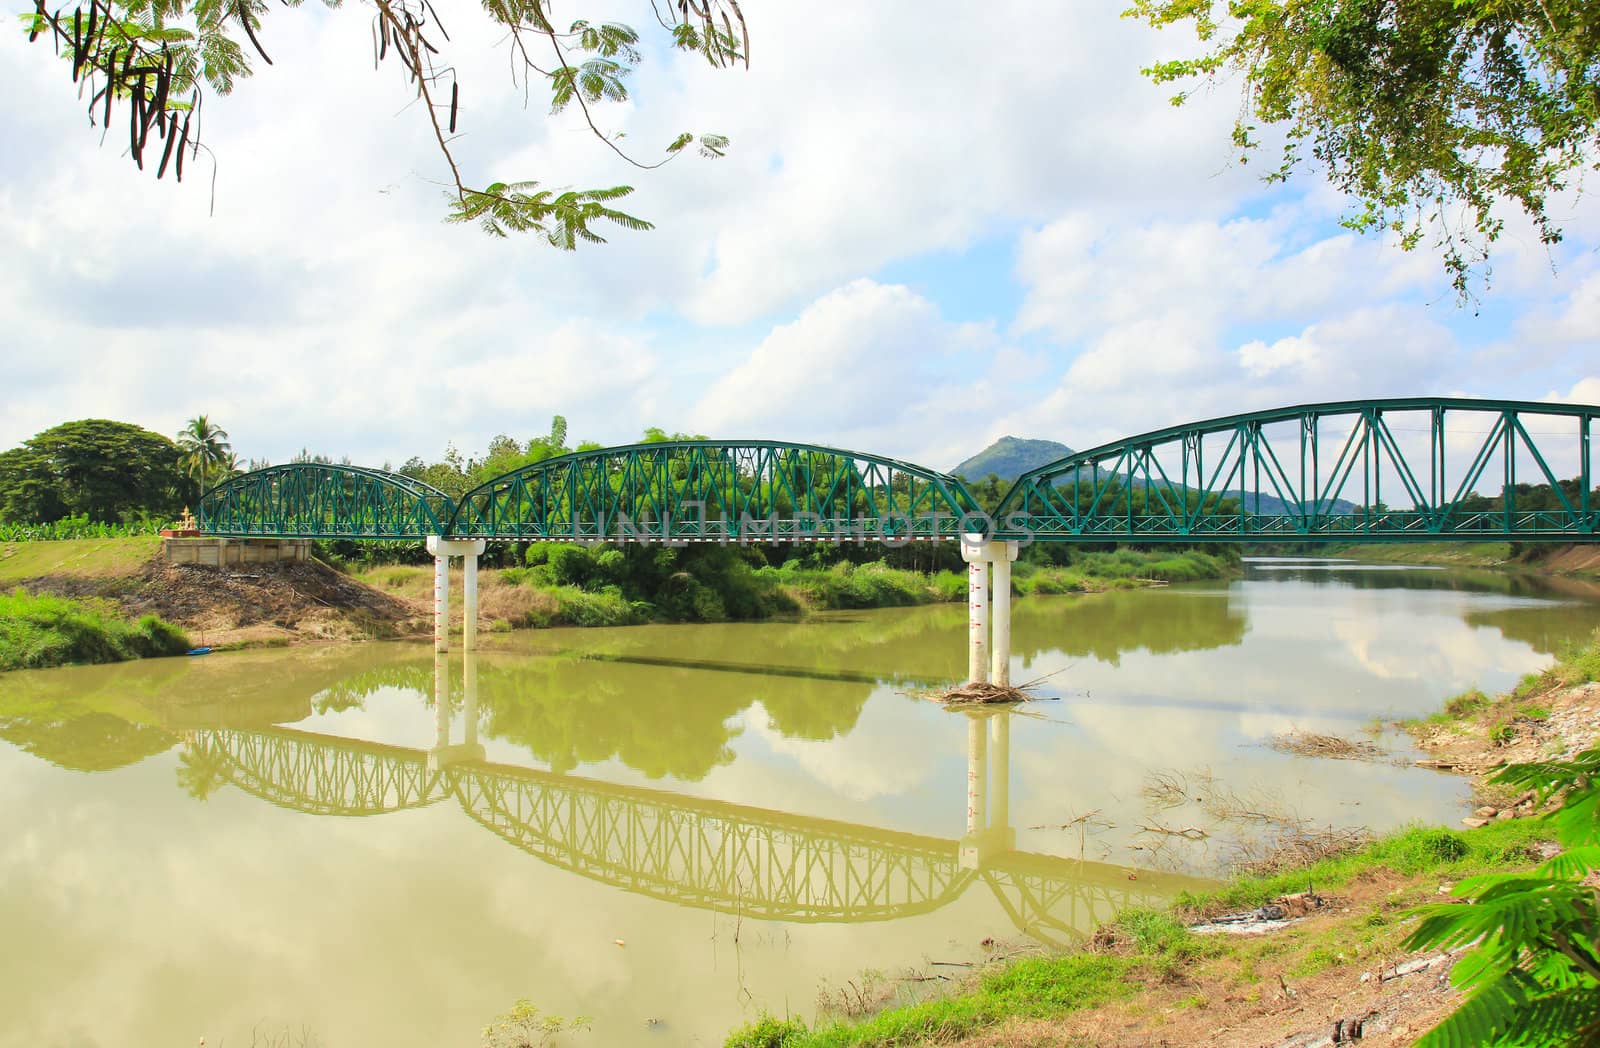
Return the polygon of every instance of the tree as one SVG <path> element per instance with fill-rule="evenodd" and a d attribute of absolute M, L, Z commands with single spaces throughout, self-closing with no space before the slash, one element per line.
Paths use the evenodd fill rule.
<path fill-rule="evenodd" d="M 94 521 L 113 522 L 143 513 L 170 517 L 192 502 L 198 490 L 180 465 L 181 451 L 170 439 L 130 424 L 102 419 L 88 419 L 61 424 L 0 455 L 0 518 L 14 521 L 48 523 L 69 516 L 85 516 Z"/>
<path fill-rule="evenodd" d="M 1558 243 L 1563 233 L 1548 201 L 1600 154 L 1600 8 L 1588 0 L 1229 0 L 1224 16 L 1219 0 L 1136 0 L 1126 13 L 1158 27 L 1189 21 L 1207 49 L 1200 57 L 1162 62 L 1144 71 L 1157 83 L 1196 80 L 1214 84 L 1224 73 L 1242 73 L 1244 95 L 1232 137 L 1243 161 L 1259 143 L 1257 123 L 1286 126 L 1281 162 L 1266 180 L 1281 181 L 1307 162 L 1323 168 L 1332 184 L 1355 199 L 1356 208 L 1343 222 L 1355 231 L 1390 230 L 1407 250 L 1431 235 L 1459 294 L 1466 296 L 1473 272 L 1486 272 L 1490 249 L 1504 228 L 1503 203 L 1514 203 L 1531 219 L 1545 244 Z M 1192 92 L 1187 89 L 1173 100 L 1180 105 Z"/>
<path fill-rule="evenodd" d="M 181 182 L 186 158 L 197 160 L 201 149 L 199 112 L 207 90 L 224 96 L 253 72 L 251 53 L 271 65 L 260 35 L 269 6 L 266 0 L 90 0 L 52 14 L 43 0 L 35 0 L 36 10 L 22 17 L 30 40 L 46 39 L 66 60 L 93 122 L 109 129 L 118 103 L 127 111 L 129 155 L 142 171 L 148 158 L 159 180 L 170 169 Z M 430 0 L 367 0 L 372 10 L 373 61 L 395 64 L 414 88 L 449 173 L 449 221 L 477 223 L 496 236 L 531 230 L 567 251 L 581 241 L 604 242 L 589 226 L 601 218 L 629 229 L 649 229 L 651 224 L 608 206 L 633 191 L 625 185 L 583 190 L 541 188 L 537 181 L 496 182 L 474 189 L 458 166 L 452 147 L 460 116 L 461 84 L 442 51 L 450 39 Z M 595 108 L 629 98 L 627 79 L 642 59 L 640 36 L 630 25 L 578 18 L 558 28 L 550 0 L 483 0 L 483 14 L 505 31 L 514 87 L 525 92 L 538 81 L 550 92 L 552 115 L 576 105 L 593 134 L 622 158 L 642 169 L 660 167 L 694 146 L 703 157 L 721 157 L 729 144 L 722 135 L 682 133 L 666 144 L 663 156 L 651 164 L 634 159 L 596 122 Z M 672 48 L 700 54 L 714 67 L 748 64 L 748 35 L 738 0 L 651 0 L 651 9 Z"/>
<path fill-rule="evenodd" d="M 182 454 L 181 463 L 188 476 L 195 480 L 203 493 L 220 474 L 224 479 L 237 461 L 231 451 L 227 432 L 209 421 L 208 417 L 203 414 L 190 419 L 178 435 L 177 444 Z"/>

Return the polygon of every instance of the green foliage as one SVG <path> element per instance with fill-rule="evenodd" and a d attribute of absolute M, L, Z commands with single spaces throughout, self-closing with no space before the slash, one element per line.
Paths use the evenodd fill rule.
<path fill-rule="evenodd" d="M 483 1048 L 550 1048 L 561 1033 L 587 1029 L 590 1022 L 589 1017 L 578 1017 L 570 1021 L 558 1016 L 544 1015 L 528 999 L 518 999 L 511 1010 L 499 1016 L 483 1030 Z"/>
<path fill-rule="evenodd" d="M 1600 868 L 1600 749 L 1591 749 L 1571 760 L 1507 766 L 1492 780 L 1513 789 L 1535 789 L 1542 798 L 1561 795 L 1562 807 L 1541 819 L 1567 849 L 1527 873 L 1482 875 L 1459 882 L 1452 893 L 1469 904 L 1438 904 L 1421 909 L 1422 921 L 1406 943 L 1411 949 L 1444 949 L 1473 946 L 1455 967 L 1452 981 L 1469 995 L 1461 1006 L 1417 1043 L 1424 1048 L 1453 1048 L 1484 1044 L 1585 1045 L 1600 1041 L 1600 896 L 1582 881 Z"/>
<path fill-rule="evenodd" d="M 792 1048 L 804 1043 L 807 1033 L 805 1024 L 795 1019 L 779 1019 L 769 1014 L 763 1014 L 758 1020 L 733 1032 L 725 1042 L 724 1048 Z"/>
<path fill-rule="evenodd" d="M 1052 957 L 1029 958 L 984 975 L 974 993 L 928 1001 L 884 1012 L 860 1025 L 837 1023 L 812 1031 L 807 1038 L 785 1042 L 785 1048 L 874 1048 L 955 1041 L 1010 1019 L 1050 1018 L 1132 995 L 1138 988 L 1139 959 L 1111 955 L 1079 953 Z"/>
<path fill-rule="evenodd" d="M 65 55 L 94 122 L 110 127 L 117 104 L 129 110 L 128 153 L 143 170 L 147 146 L 158 179 L 171 168 L 181 182 L 185 159 L 199 159 L 200 122 L 192 120 L 206 88 L 225 95 L 253 72 L 250 51 L 272 64 L 257 33 L 269 8 L 262 0 L 81 0 L 72 13 L 40 7 L 22 16 L 23 30 Z M 414 90 L 450 174 L 450 221 L 476 222 L 493 235 L 532 230 L 557 247 L 572 250 L 579 241 L 602 242 L 589 224 L 602 218 L 632 229 L 650 229 L 650 224 L 604 205 L 632 191 L 628 186 L 558 191 L 539 190 L 535 181 L 498 182 L 476 189 L 465 182 L 453 148 L 462 109 L 458 69 L 443 55 L 451 40 L 432 5 L 379 4 L 372 13 L 373 64 L 391 62 Z M 644 164 L 623 153 L 618 134 L 606 134 L 595 121 L 598 105 L 628 101 L 627 80 L 643 56 L 637 31 L 625 24 L 577 19 L 563 29 L 554 23 L 549 0 L 485 0 L 482 10 L 510 51 L 513 86 L 526 91 L 535 77 L 545 81 L 554 115 L 576 104 L 591 131 L 612 151 L 639 168 L 658 167 L 680 156 L 693 141 L 703 157 L 722 157 L 729 145 L 724 135 L 683 133 L 672 138 L 657 163 Z M 658 18 L 673 47 L 702 54 L 714 67 L 744 62 L 749 45 L 737 0 L 705 0 L 678 6 L 679 23 Z M 198 465 L 199 480 L 208 479 L 210 466 Z"/>
<path fill-rule="evenodd" d="M 780 568 L 764 568 L 761 574 L 794 591 L 810 606 L 825 609 L 858 609 L 898 606 L 911 606 L 933 602 L 943 591 L 956 594 L 948 599 L 961 599 L 965 591 L 956 592 L 954 583 L 946 580 L 939 592 L 935 591 L 927 576 L 914 572 L 891 568 L 881 562 L 858 565 L 843 561 L 826 570 L 807 569 L 790 560 Z"/>
<path fill-rule="evenodd" d="M 1479 688 L 1473 688 L 1447 700 L 1444 705 L 1443 712 L 1449 719 L 1460 719 L 1468 717 L 1486 708 L 1491 704 L 1491 700 Z"/>
<path fill-rule="evenodd" d="M 132 521 L 121 523 L 92 522 L 87 516 L 68 516 L 52 522 L 39 524 L 17 524 L 0 522 L 0 542 L 53 541 L 134 537 L 157 534 L 166 524 L 165 519 L 141 515 Z"/>
<path fill-rule="evenodd" d="M 178 434 L 177 443 L 181 453 L 180 464 L 186 474 L 203 491 L 223 480 L 231 473 L 231 446 L 227 441 L 227 432 L 209 421 L 208 417 L 202 414 L 190 420 Z"/>
<path fill-rule="evenodd" d="M 0 455 L 0 520 L 24 524 L 48 524 L 74 515 L 100 524 L 156 516 L 169 520 L 194 501 L 197 489 L 180 467 L 180 448 L 163 436 L 126 423 L 94 418 L 61 424 Z"/>
<path fill-rule="evenodd" d="M 1240 877 L 1219 889 L 1196 893 L 1181 893 L 1176 902 L 1181 906 L 1234 909 L 1259 906 L 1284 894 L 1315 888 L 1337 888 L 1374 869 L 1384 868 L 1407 876 L 1421 874 L 1455 877 L 1526 864 L 1533 855 L 1532 846 L 1546 831 L 1532 819 L 1497 821 L 1468 834 L 1436 827 L 1412 826 L 1350 852 L 1318 861 L 1302 869 L 1269 875 Z"/>
<path fill-rule="evenodd" d="M 8 595 L 0 595 L 0 671 L 88 663 L 108 663 L 140 658 L 182 654 L 191 646 L 188 638 L 177 628 L 150 614 L 130 624 L 101 603 L 31 595 L 19 589 Z"/>
<path fill-rule="evenodd" d="M 1231 73 L 1242 73 L 1245 99 L 1232 136 L 1243 160 L 1258 143 L 1257 123 L 1285 125 L 1283 155 L 1268 180 L 1283 180 L 1307 162 L 1324 170 L 1332 184 L 1358 203 L 1344 223 L 1355 230 L 1392 230 L 1408 250 L 1432 233 L 1458 292 L 1466 294 L 1469 274 L 1502 232 L 1501 201 L 1514 201 L 1531 220 L 1546 244 L 1561 240 L 1561 228 L 1548 209 L 1548 197 L 1570 185 L 1574 174 L 1595 163 L 1600 105 L 1594 84 L 1600 60 L 1600 29 L 1588 0 L 1261 0 L 1223 5 L 1217 0 L 1134 0 L 1126 14 L 1159 27 L 1189 21 L 1206 49 L 1199 57 L 1162 62 L 1144 71 L 1157 83 L 1200 80 L 1212 83 Z"/>

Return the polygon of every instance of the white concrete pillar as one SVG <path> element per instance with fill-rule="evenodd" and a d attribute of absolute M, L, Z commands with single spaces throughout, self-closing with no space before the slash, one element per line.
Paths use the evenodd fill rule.
<path fill-rule="evenodd" d="M 968 715 L 968 768 L 966 832 L 969 837 L 979 834 L 987 825 L 987 730 L 983 717 Z"/>
<path fill-rule="evenodd" d="M 992 561 L 993 590 L 991 620 L 992 627 L 990 680 L 997 686 L 1010 687 L 1011 621 L 1011 561 L 1002 555 Z M 1003 545 L 998 542 L 990 545 Z"/>
<path fill-rule="evenodd" d="M 448 651 L 449 621 L 449 556 L 436 553 L 434 571 L 434 639 L 436 652 L 443 653 Z"/>
<path fill-rule="evenodd" d="M 436 651 L 447 651 L 449 630 L 449 558 L 458 556 L 469 562 L 464 568 L 464 601 L 465 605 L 464 648 L 470 649 L 475 643 L 477 604 L 476 560 L 486 549 L 486 540 L 452 540 L 430 535 L 426 541 L 426 547 L 435 558 L 435 595 L 434 610 Z"/>
<path fill-rule="evenodd" d="M 1011 717 L 1009 710 L 1002 709 L 989 719 L 989 742 L 992 758 L 989 765 L 992 776 L 990 788 L 990 826 L 997 828 L 1007 828 L 1010 822 L 1009 809 L 1009 728 Z"/>
<path fill-rule="evenodd" d="M 989 624 L 988 605 L 988 561 L 982 536 L 964 536 L 962 543 L 963 558 L 968 564 L 969 642 L 969 683 L 987 683 L 989 670 L 988 643 Z"/>

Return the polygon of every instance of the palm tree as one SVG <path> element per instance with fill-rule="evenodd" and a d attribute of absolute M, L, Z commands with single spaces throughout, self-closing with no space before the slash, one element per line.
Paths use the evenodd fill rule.
<path fill-rule="evenodd" d="M 227 432 L 209 421 L 208 417 L 203 414 L 192 418 L 178 434 L 177 443 L 182 453 L 181 464 L 189 476 L 197 481 L 203 493 L 209 479 L 217 472 L 218 467 L 226 461 L 231 451 Z"/>

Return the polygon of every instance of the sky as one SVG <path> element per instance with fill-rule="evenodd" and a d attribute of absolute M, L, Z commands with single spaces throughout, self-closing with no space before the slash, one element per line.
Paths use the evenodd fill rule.
<path fill-rule="evenodd" d="M 948 19 L 901 0 L 828 6 L 743 0 L 751 36 L 750 68 L 711 70 L 701 59 L 650 47 L 627 102 L 599 110 L 601 125 L 647 159 L 683 130 L 729 135 L 726 159 L 685 156 L 654 172 L 629 168 L 569 115 L 555 118 L 511 83 L 506 50 L 474 4 L 438 3 L 462 86 L 459 155 L 469 181 L 536 179 L 549 186 L 635 185 L 623 208 L 656 224 L 571 253 L 446 222 L 445 165 L 397 67 L 374 69 L 369 7 L 270 7 L 260 39 L 275 63 L 205 107 L 205 139 L 216 160 L 188 166 L 182 185 L 137 171 L 117 139 L 90 127 L 63 62 L 18 32 L 0 35 L 8 98 L 0 122 L 0 448 L 71 418 L 113 417 L 171 435 L 200 412 L 225 427 L 240 458 L 283 461 L 303 448 L 373 466 L 484 450 L 493 435 L 541 436 L 561 413 L 573 439 L 625 444 L 649 426 L 722 438 L 767 438 L 831 444 L 948 469 L 1006 433 L 1085 447 L 1166 426 L 1257 409 L 1345 398 L 1442 394 L 1600 403 L 1600 203 L 1593 194 L 1553 202 L 1568 239 L 1550 250 L 1514 215 L 1495 254 L 1489 286 L 1463 306 L 1435 254 L 1352 233 L 1337 224 L 1350 207 L 1312 171 L 1277 187 L 1260 181 L 1270 155 L 1240 166 L 1228 145 L 1239 87 L 1229 82 L 1178 107 L 1139 68 L 1194 49 L 1186 30 L 1158 32 L 1118 16 L 1126 0 L 951 5 Z M 556 14 L 653 26 L 648 4 L 559 1 Z"/>

